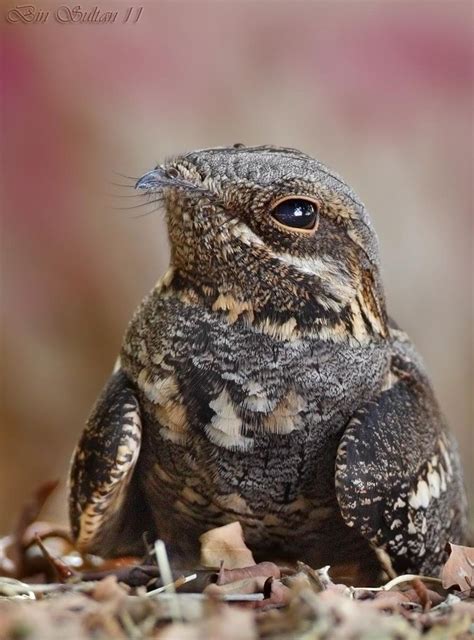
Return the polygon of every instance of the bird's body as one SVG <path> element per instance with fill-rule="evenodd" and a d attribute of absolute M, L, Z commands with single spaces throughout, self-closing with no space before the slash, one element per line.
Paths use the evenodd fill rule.
<path fill-rule="evenodd" d="M 328 349 L 312 340 L 294 342 L 256 333 L 248 326 L 238 332 L 224 320 L 171 299 L 163 300 L 155 291 L 132 325 L 122 359 L 124 371 L 133 379 L 147 378 L 141 386 L 140 404 L 150 423 L 141 460 L 144 492 L 158 508 L 156 512 L 171 526 L 167 542 L 173 547 L 188 544 L 197 545 L 199 535 L 209 528 L 238 519 L 244 526 L 246 539 L 255 551 L 294 555 L 303 559 L 320 547 L 336 524 L 343 525 L 335 496 L 334 461 L 339 440 L 356 404 L 370 399 L 381 387 L 387 367 L 387 358 L 380 346 L 368 349 L 342 344 Z M 159 429 L 154 428 L 156 380 L 163 380 L 163 371 L 153 360 L 155 344 L 148 345 L 146 362 L 137 357 L 139 341 L 144 340 L 152 316 L 161 337 L 158 353 L 167 354 L 171 367 L 165 376 L 173 381 L 161 393 L 163 405 L 176 388 L 180 389 L 180 405 L 185 413 L 186 427 L 162 416 Z M 177 410 L 172 405 L 162 411 L 171 414 Z M 179 536 L 178 531 L 193 531 L 192 535 Z M 156 524 L 162 536 L 163 525 Z M 325 520 L 328 528 L 319 526 Z"/>
<path fill-rule="evenodd" d="M 346 564 L 372 556 L 372 547 L 384 547 L 397 569 L 432 571 L 440 567 L 446 540 L 461 541 L 465 525 L 462 483 L 455 445 L 448 434 L 422 365 L 406 335 L 387 319 L 379 274 L 376 239 L 362 204 L 344 182 L 316 161 L 294 150 L 258 147 L 203 150 L 173 160 L 142 178 L 138 186 L 164 195 L 172 251 L 170 269 L 138 309 L 126 333 L 117 369 L 97 404 L 77 450 L 71 476 L 71 515 L 73 530 L 83 548 L 113 555 L 138 549 L 145 530 L 164 539 L 172 555 L 184 562 L 195 562 L 201 532 L 238 519 L 243 525 L 246 541 L 258 557 L 300 559 L 315 566 Z"/>

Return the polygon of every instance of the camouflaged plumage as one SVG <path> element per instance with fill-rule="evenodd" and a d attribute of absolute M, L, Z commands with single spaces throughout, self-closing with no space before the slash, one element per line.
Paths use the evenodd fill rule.
<path fill-rule="evenodd" d="M 213 527 L 239 519 L 247 542 L 258 558 L 300 559 L 314 565 L 352 566 L 355 581 L 364 581 L 358 568 L 375 559 L 373 547 L 384 547 L 396 570 L 433 573 L 442 565 L 446 540 L 461 542 L 465 531 L 465 501 L 456 446 L 446 427 L 421 362 L 407 336 L 387 318 L 379 270 L 377 240 L 364 205 L 345 182 L 319 162 L 296 150 L 271 147 L 237 147 L 201 150 L 173 158 L 141 178 L 136 188 L 163 201 L 169 232 L 172 260 L 168 271 L 138 309 L 126 332 L 117 368 L 97 404 L 76 451 L 71 472 L 70 512 L 74 536 L 83 548 L 106 555 L 141 551 L 143 531 L 164 539 L 173 558 L 182 563 L 197 561 L 199 534 Z M 313 231 L 285 228 L 269 214 L 276 201 L 291 197 L 306 198 L 317 204 L 318 221 Z"/>

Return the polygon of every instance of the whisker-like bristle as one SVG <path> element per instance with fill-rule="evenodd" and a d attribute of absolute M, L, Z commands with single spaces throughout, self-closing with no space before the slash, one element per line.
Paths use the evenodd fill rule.
<path fill-rule="evenodd" d="M 111 207 L 115 210 L 131 210 L 139 208 L 142 208 L 151 204 L 157 203 L 157 202 L 161 203 L 163 201 L 160 199 L 154 199 L 156 200 L 151 200 L 141 203 L 137 205 L 134 205 L 122 207 L 115 207 L 117 206 Z"/>
<path fill-rule="evenodd" d="M 160 207 L 158 206 L 156 207 L 150 211 L 140 214 L 133 215 L 132 218 L 135 219 L 142 218 L 153 214 L 160 210 Z"/>
<path fill-rule="evenodd" d="M 122 198 L 142 198 L 148 194 L 139 193 L 135 193 L 130 195 L 128 194 L 121 194 L 105 193 L 104 195 L 109 196 L 107 197 Z"/>
<path fill-rule="evenodd" d="M 114 170 L 113 169 L 112 173 L 126 179 L 132 180 L 135 182 L 140 178 L 138 177 L 134 177 L 123 174 Z"/>
<path fill-rule="evenodd" d="M 109 181 L 108 184 L 119 187 L 126 188 L 130 188 L 135 189 L 135 185 L 127 184 L 129 185 L 113 182 Z"/>

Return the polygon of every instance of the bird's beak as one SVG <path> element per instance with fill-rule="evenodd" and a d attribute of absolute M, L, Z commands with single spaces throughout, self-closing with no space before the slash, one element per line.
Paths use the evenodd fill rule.
<path fill-rule="evenodd" d="M 160 167 L 148 172 L 139 178 L 135 185 L 135 189 L 142 191 L 147 191 L 169 186 L 174 186 L 175 180 L 171 177 L 166 175 L 166 172 L 163 168 Z"/>
<path fill-rule="evenodd" d="M 168 187 L 180 189 L 204 195 L 208 197 L 214 197 L 214 195 L 207 189 L 194 184 L 181 177 L 174 175 L 170 175 L 166 168 L 159 166 L 153 170 L 148 172 L 138 179 L 135 185 L 135 189 L 139 191 L 143 191 L 147 192 L 154 191 Z"/>

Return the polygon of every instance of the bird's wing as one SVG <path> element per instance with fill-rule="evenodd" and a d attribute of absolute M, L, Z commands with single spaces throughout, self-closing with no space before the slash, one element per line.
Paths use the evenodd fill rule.
<path fill-rule="evenodd" d="M 397 344 L 392 358 L 390 374 L 385 388 L 376 399 L 362 408 L 353 416 L 341 439 L 336 462 L 336 488 L 339 505 L 346 524 L 355 528 L 374 544 L 385 548 L 397 571 L 434 572 L 443 561 L 446 541 L 460 541 L 465 527 L 465 501 L 456 446 L 445 429 L 443 419 L 421 364 L 411 347 Z"/>
<path fill-rule="evenodd" d="M 134 473 L 140 450 L 141 440 L 141 421 L 139 404 L 133 387 L 124 373 L 119 369 L 110 378 L 95 406 L 74 453 L 70 474 L 70 486 L 69 509 L 73 535 L 80 549 L 107 555 L 120 555 L 143 552 L 143 532 L 152 527 L 145 502 L 142 498 Z"/>

